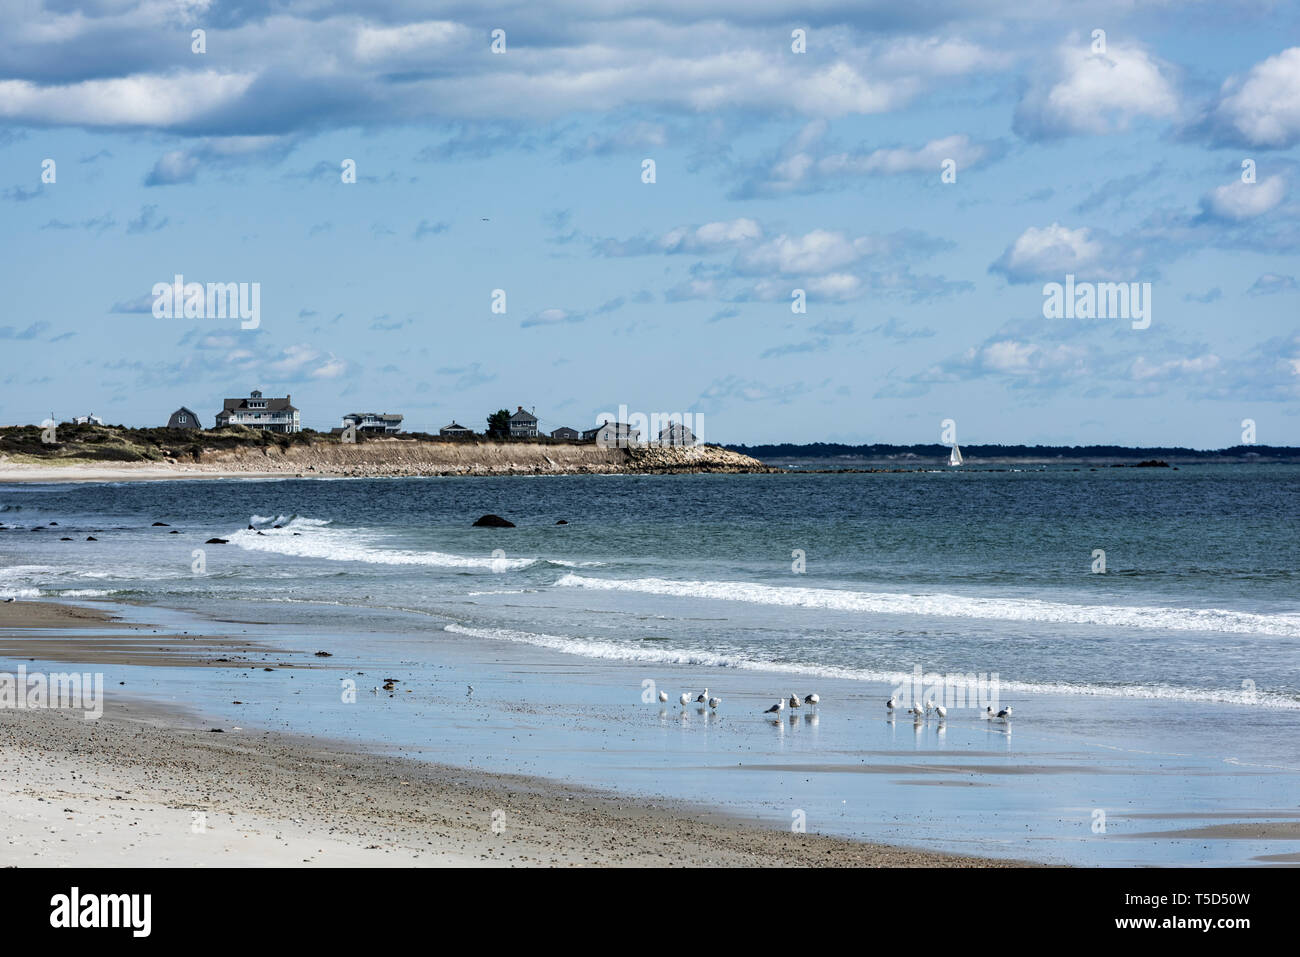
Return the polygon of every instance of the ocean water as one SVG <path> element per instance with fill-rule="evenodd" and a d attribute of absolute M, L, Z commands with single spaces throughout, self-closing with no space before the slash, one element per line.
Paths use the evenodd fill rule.
<path fill-rule="evenodd" d="M 1051 691 L 1088 697 L 1168 697 L 1300 710 L 1300 542 L 1296 535 L 1300 469 L 1214 466 L 1180 469 L 749 476 L 633 476 L 377 480 L 206 481 L 0 487 L 0 596 L 103 596 L 205 609 L 237 600 L 265 604 L 315 602 L 436 612 L 450 631 L 538 645 L 592 657 L 708 665 L 887 681 L 912 672 L 997 674 L 1002 692 Z M 509 517 L 516 529 L 470 528 L 487 511 Z M 1105 573 L 1095 573 L 1095 550 L 1104 550 Z M 195 548 L 204 550 L 204 573 L 195 573 Z M 229 538 L 228 546 L 202 544 L 209 537 Z"/>
<path fill-rule="evenodd" d="M 965 832 L 949 819 L 937 833 L 909 817 L 911 797 L 877 791 L 862 773 L 816 796 L 826 807 L 884 801 L 894 808 L 890 828 L 866 810 L 835 818 L 831 831 L 963 849 L 1089 862 L 1117 860 L 1041 822 L 1091 813 L 1098 787 L 1069 784 L 1076 765 L 1101 772 L 1115 752 L 1176 757 L 1184 777 L 1156 782 L 1155 764 L 1132 769 L 1132 789 L 1106 784 L 1111 804 L 1224 813 L 1295 809 L 1300 683 L 1300 546 L 1295 533 L 1300 469 L 1287 466 L 1206 466 L 1169 469 L 956 470 L 924 473 L 197 481 L 0 486 L 0 596 L 129 601 L 229 620 L 292 624 L 292 634 L 330 636 L 330 649 L 360 667 L 380 660 L 486 682 L 518 665 L 534 677 L 489 691 L 504 710 L 531 701 L 544 712 L 564 713 L 571 686 L 599 703 L 583 738 L 560 760 L 553 745 L 482 759 L 483 728 L 461 727 L 432 757 L 717 801 L 745 808 L 752 789 L 780 819 L 779 785 L 721 785 L 707 795 L 662 778 L 664 761 L 714 761 L 741 748 L 755 765 L 792 757 L 816 769 L 847 754 L 917 753 L 922 736 L 877 737 L 889 690 L 949 699 L 949 731 L 940 750 L 928 722 L 925 753 L 1061 763 L 1027 817 L 990 826 L 987 811 L 1031 801 L 1024 794 L 965 798 Z M 708 685 L 727 697 L 725 726 L 704 715 L 658 711 L 659 726 L 638 712 L 643 675 L 676 688 Z M 783 721 L 779 740 L 759 712 L 778 696 L 828 688 L 817 728 L 796 741 Z M 1120 861 L 1232 862 L 1280 852 L 1276 844 L 1193 841 Z M 329 719 L 327 708 L 313 711 L 313 727 L 426 747 L 411 717 L 373 712 L 363 726 Z M 987 705 L 1015 705 L 1015 739 L 980 719 Z M 662 734 L 679 718 L 712 728 L 710 742 Z M 609 762 L 610 733 L 639 742 L 621 764 Z M 472 529 L 472 520 L 491 511 L 517 523 L 514 529 Z M 306 722 L 279 708 L 274 720 L 291 728 Z M 177 700 L 176 675 L 154 678 Z M 537 686 L 546 667 L 566 676 Z M 1022 823 L 1051 848 L 1016 833 Z"/>

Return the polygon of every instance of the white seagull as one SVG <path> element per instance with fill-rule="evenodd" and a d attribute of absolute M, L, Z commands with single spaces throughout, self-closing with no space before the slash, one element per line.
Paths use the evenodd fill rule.
<path fill-rule="evenodd" d="M 792 709 L 796 709 L 802 707 L 802 702 L 800 698 L 792 692 L 789 699 L 789 707 Z"/>
<path fill-rule="evenodd" d="M 804 698 L 804 703 L 810 706 L 815 706 L 819 704 L 820 699 L 818 694 L 814 693 L 809 693 Z"/>
<path fill-rule="evenodd" d="M 705 687 L 702 693 L 699 694 L 695 699 L 697 703 L 703 703 L 707 702 L 709 696 L 707 687 Z"/>
<path fill-rule="evenodd" d="M 944 706 L 930 702 L 941 721 L 946 719 L 947 714 L 947 710 Z"/>
<path fill-rule="evenodd" d="M 915 715 L 919 718 L 925 716 L 926 711 L 922 709 L 920 703 L 914 700 L 913 703 L 912 708 L 908 709 L 907 713 Z"/>
<path fill-rule="evenodd" d="M 780 712 L 784 709 L 785 705 L 784 699 L 778 699 L 778 702 L 764 712 L 766 714 L 776 714 Z"/>
<path fill-rule="evenodd" d="M 1012 708 L 1009 706 L 996 713 L 995 718 L 1004 720 L 1009 719 L 1012 715 Z"/>
<path fill-rule="evenodd" d="M 892 711 L 896 708 L 898 703 L 895 696 L 891 696 L 886 703 L 886 706 L 888 710 Z"/>
<path fill-rule="evenodd" d="M 679 700 L 682 707 L 687 707 L 690 702 L 690 697 L 689 693 L 682 693 Z"/>
<path fill-rule="evenodd" d="M 721 702 L 720 698 L 715 696 L 710 698 L 708 703 L 710 707 L 715 710 L 717 709 Z"/>
<path fill-rule="evenodd" d="M 666 691 L 660 691 L 658 694 L 658 699 L 660 703 L 665 703 L 670 699 Z"/>

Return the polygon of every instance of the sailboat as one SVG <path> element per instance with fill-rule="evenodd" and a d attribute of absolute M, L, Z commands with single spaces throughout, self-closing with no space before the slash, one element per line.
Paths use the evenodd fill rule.
<path fill-rule="evenodd" d="M 954 442 L 950 453 L 949 466 L 959 466 L 963 464 L 963 460 L 959 446 Z"/>

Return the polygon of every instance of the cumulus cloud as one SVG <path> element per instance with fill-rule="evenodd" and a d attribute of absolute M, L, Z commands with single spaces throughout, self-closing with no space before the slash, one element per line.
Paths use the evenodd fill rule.
<path fill-rule="evenodd" d="M 1180 105 L 1170 67 L 1137 45 L 1111 41 L 1105 53 L 1092 53 L 1088 41 L 1076 37 L 1058 47 L 1052 60 L 1031 82 L 1016 111 L 1014 129 L 1029 140 L 1080 134 L 1104 134 L 1127 129 L 1135 118 L 1173 118 Z"/>
<path fill-rule="evenodd" d="M 1202 212 L 1207 216 L 1230 221 L 1248 220 L 1261 215 L 1277 207 L 1286 196 L 1286 184 L 1282 175 L 1275 175 L 1254 183 L 1246 183 L 1239 180 L 1218 187 L 1201 199 Z"/>
<path fill-rule="evenodd" d="M 1082 279 L 1108 279 L 1131 278 L 1137 265 L 1109 238 L 1087 227 L 1072 229 L 1055 222 L 1045 227 L 1028 227 L 990 267 L 990 272 L 1001 274 L 1011 283 L 1030 283 L 1046 278 L 1059 279 L 1066 274 L 1076 274 Z"/>
<path fill-rule="evenodd" d="M 1234 76 L 1224 82 L 1217 100 L 1200 123 L 1217 144 L 1281 149 L 1293 146 L 1300 141 L 1300 45 L 1287 49 L 1253 66 L 1244 77 Z"/>

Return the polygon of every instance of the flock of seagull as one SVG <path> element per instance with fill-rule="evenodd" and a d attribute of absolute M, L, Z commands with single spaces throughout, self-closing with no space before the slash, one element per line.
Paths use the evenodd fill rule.
<path fill-rule="evenodd" d="M 927 718 L 931 711 L 936 714 L 941 722 L 947 719 L 947 709 L 930 698 L 923 707 L 919 701 L 914 700 L 911 708 L 907 708 L 907 713 L 913 715 L 917 722 Z M 1012 717 L 1012 708 L 1008 706 L 995 712 L 990 705 L 981 717 L 986 720 L 996 720 L 1007 721 Z M 887 712 L 892 718 L 894 711 L 902 705 L 896 696 L 891 696 L 886 703 Z"/>
<path fill-rule="evenodd" d="M 788 698 L 780 698 L 762 714 L 779 715 L 788 707 L 793 710 L 805 707 L 816 708 L 820 702 L 820 696 L 814 692 L 801 697 L 791 692 Z M 919 722 L 927 718 L 932 711 L 936 714 L 940 722 L 946 721 L 948 709 L 930 698 L 923 707 L 919 701 L 914 700 L 907 712 Z M 693 701 L 716 711 L 722 701 L 719 697 L 710 695 L 709 690 L 706 686 L 697 696 L 688 691 L 680 695 L 679 702 L 682 708 L 688 707 Z M 991 706 L 980 716 L 986 720 L 1008 721 L 1012 715 L 1012 708 L 1008 706 L 995 712 Z M 886 701 L 887 712 L 891 718 L 902 703 L 895 694 Z M 665 691 L 658 691 L 658 700 L 662 704 L 669 702 L 669 694 Z"/>

